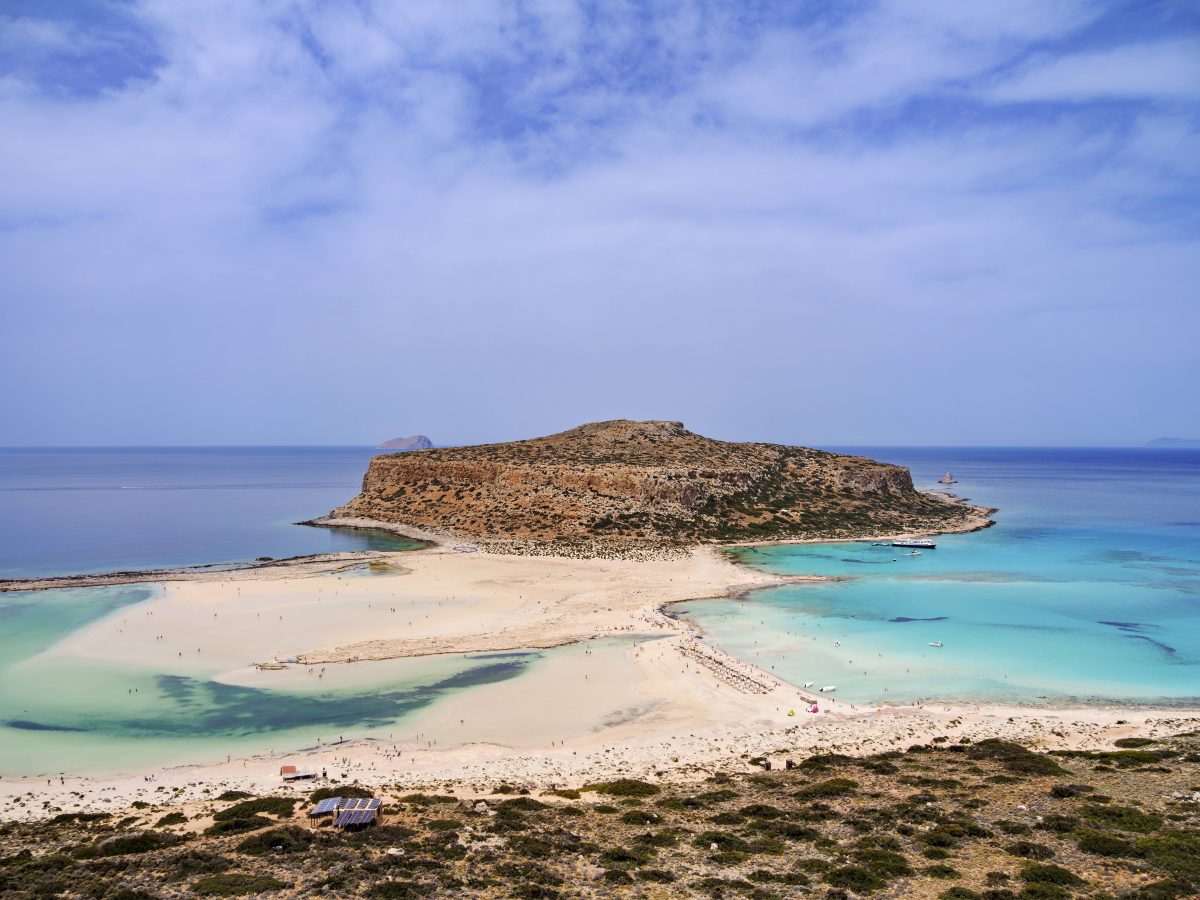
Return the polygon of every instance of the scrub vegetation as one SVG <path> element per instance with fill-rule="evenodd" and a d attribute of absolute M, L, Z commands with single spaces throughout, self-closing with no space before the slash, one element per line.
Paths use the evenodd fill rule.
<path fill-rule="evenodd" d="M 193 896 L 249 896 L 550 898 L 569 897 L 856 898 L 924 897 L 951 900 L 1061 900 L 1074 897 L 1161 900 L 1200 896 L 1200 735 L 1190 734 L 1156 741 L 1153 764 L 1127 766 L 1111 753 L 1041 753 L 1000 740 L 952 744 L 943 742 L 862 758 L 828 754 L 802 759 L 785 771 L 765 771 L 747 758 L 744 769 L 691 781 L 653 783 L 631 778 L 538 792 L 530 786 L 499 784 L 483 799 L 384 789 L 385 823 L 354 834 L 309 827 L 305 806 L 293 812 L 291 798 L 263 797 L 209 805 L 176 821 L 167 805 L 138 810 L 136 816 L 59 815 L 0 827 L 0 894 L 6 897 L 139 898 Z"/>

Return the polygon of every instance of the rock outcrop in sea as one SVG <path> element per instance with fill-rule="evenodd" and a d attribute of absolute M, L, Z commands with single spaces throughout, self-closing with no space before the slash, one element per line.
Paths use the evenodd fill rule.
<path fill-rule="evenodd" d="M 395 438 L 379 444 L 376 449 L 392 451 L 406 451 L 430 449 L 434 446 L 431 440 L 426 435 L 415 435 L 415 436 Z"/>
<path fill-rule="evenodd" d="M 853 537 L 908 531 L 958 531 L 986 524 L 980 510 L 915 490 L 908 469 L 868 459 L 794 446 L 719 441 L 689 432 L 680 422 L 618 420 L 584 425 L 558 434 L 519 442 L 426 450 L 420 453 L 377 456 L 371 461 L 360 494 L 330 514 L 333 519 L 373 520 L 475 540 L 674 546 L 712 542 Z"/>

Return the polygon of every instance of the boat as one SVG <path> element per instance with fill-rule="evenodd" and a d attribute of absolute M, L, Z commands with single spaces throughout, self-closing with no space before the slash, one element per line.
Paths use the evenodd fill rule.
<path fill-rule="evenodd" d="M 909 556 L 917 556 L 921 555 L 921 551 L 915 549 L 910 551 Z"/>
<path fill-rule="evenodd" d="M 803 685 L 804 688 L 811 688 L 814 683 L 810 681 L 809 682 L 805 682 Z"/>
<path fill-rule="evenodd" d="M 885 541 L 874 541 L 871 546 L 889 546 L 889 542 Z"/>
<path fill-rule="evenodd" d="M 939 479 L 939 484 L 953 484 L 957 483 L 952 473 L 953 472 L 948 471 L 943 478 Z"/>
<path fill-rule="evenodd" d="M 939 641 L 935 641 L 933 642 L 929 642 L 929 646 L 934 647 L 943 647 L 943 643 Z"/>
<path fill-rule="evenodd" d="M 828 685 L 820 688 L 819 689 L 820 692 L 829 693 L 834 691 L 837 689 L 837 685 Z"/>
<path fill-rule="evenodd" d="M 891 546 L 895 547 L 925 549 L 936 549 L 936 543 L 929 539 L 899 539 L 891 542 Z"/>

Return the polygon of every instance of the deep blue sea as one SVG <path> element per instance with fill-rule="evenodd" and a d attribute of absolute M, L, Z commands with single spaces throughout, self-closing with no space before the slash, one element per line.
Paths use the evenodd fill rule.
<path fill-rule="evenodd" d="M 363 447 L 216 447 L 212 448 L 113 448 L 25 449 L 0 448 L 0 577 L 33 577 L 59 574 L 244 562 L 264 555 L 277 558 L 331 551 L 396 547 L 398 539 L 379 533 L 300 526 L 293 523 L 323 515 L 358 493 L 369 459 L 379 451 Z"/>
<path fill-rule="evenodd" d="M 982 505 L 998 507 L 995 526 L 981 532 L 938 538 L 937 549 L 915 555 L 866 542 L 795 545 L 733 551 L 744 563 L 779 573 L 807 573 L 844 577 L 840 582 L 763 590 L 740 601 L 703 601 L 678 607 L 701 626 L 717 645 L 796 684 L 837 685 L 836 697 L 855 702 L 930 699 L 997 699 L 1050 702 L 1107 700 L 1175 703 L 1200 701 L 1200 450 L 1087 449 L 881 448 L 838 448 L 909 466 L 919 487 L 930 488 L 949 469 L 959 481 L 951 490 Z"/>

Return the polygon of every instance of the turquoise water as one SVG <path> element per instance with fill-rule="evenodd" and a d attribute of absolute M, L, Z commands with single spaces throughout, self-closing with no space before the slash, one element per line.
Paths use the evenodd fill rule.
<path fill-rule="evenodd" d="M 357 549 L 407 549 L 416 545 L 383 532 L 299 526 L 293 523 L 324 515 L 356 494 L 374 449 L 354 447 L 218 447 L 214 448 L 0 448 L 0 578 L 21 578 L 73 573 L 147 569 L 243 562 L 264 556 L 283 557 Z"/>
<path fill-rule="evenodd" d="M 542 651 L 433 657 L 365 663 L 338 670 L 330 680 L 282 690 L 227 684 L 201 675 L 186 676 L 133 665 L 48 653 L 66 635 L 123 607 L 150 598 L 153 588 L 135 586 L 0 594 L 0 774 L 124 771 L 179 762 L 215 761 L 225 756 L 271 749 L 295 749 L 345 737 L 381 736 L 415 712 L 453 693 L 516 677 L 546 656 Z"/>
<path fill-rule="evenodd" d="M 918 483 L 928 487 L 949 468 L 960 481 L 953 489 L 979 503 L 999 507 L 996 526 L 979 533 L 938 538 L 938 549 L 917 555 L 864 543 L 819 544 L 737 550 L 734 554 L 746 564 L 779 573 L 811 573 L 846 578 L 836 583 L 784 587 L 757 592 L 740 601 L 705 601 L 679 606 L 721 647 L 796 684 L 839 685 L 835 697 L 853 702 L 971 699 L 1055 702 L 1104 700 L 1165 703 L 1200 703 L 1200 455 L 1197 451 L 874 448 L 869 454 L 910 466 Z"/>

